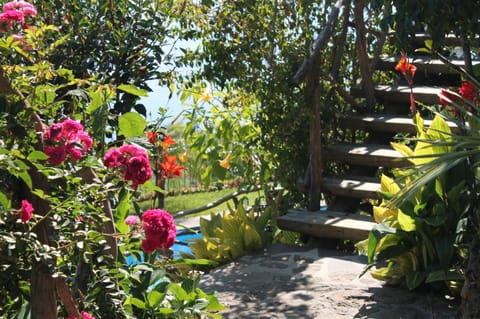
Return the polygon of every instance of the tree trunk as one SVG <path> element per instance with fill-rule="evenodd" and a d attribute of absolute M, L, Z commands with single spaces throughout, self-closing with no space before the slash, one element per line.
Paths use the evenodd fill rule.
<path fill-rule="evenodd" d="M 55 282 L 46 266 L 40 261 L 34 261 L 32 267 L 30 293 L 31 319 L 57 319 L 56 289 Z M 48 202 L 38 197 L 27 190 L 26 197 L 32 204 L 36 213 L 43 216 L 47 214 L 50 208 Z M 33 168 L 29 171 L 32 178 L 33 189 L 40 189 L 46 192 L 48 189 L 48 182 L 46 177 Z M 34 229 L 38 239 L 42 244 L 50 245 L 49 238 L 50 231 L 46 219 L 37 225 Z"/>
<path fill-rule="evenodd" d="M 468 319 L 475 319 L 480 318 L 480 277 L 479 279 L 480 271 L 480 244 L 479 235 L 477 232 L 477 235 L 472 241 L 469 253 L 468 265 L 465 274 L 465 282 L 462 291 L 462 301 L 457 318 Z"/>

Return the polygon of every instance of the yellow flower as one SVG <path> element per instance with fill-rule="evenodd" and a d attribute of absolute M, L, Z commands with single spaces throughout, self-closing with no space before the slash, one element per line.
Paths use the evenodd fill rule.
<path fill-rule="evenodd" d="M 202 94 L 199 99 L 200 101 L 211 102 L 213 99 L 213 95 L 209 89 L 207 87 Z"/>
<path fill-rule="evenodd" d="M 182 163 L 186 163 L 188 159 L 187 157 L 187 153 L 185 152 L 181 154 L 178 157 L 179 161 L 184 162 Z"/>
<path fill-rule="evenodd" d="M 229 153 L 225 159 L 221 160 L 218 161 L 220 166 L 224 168 L 225 169 L 229 169 L 230 167 L 231 153 Z"/>

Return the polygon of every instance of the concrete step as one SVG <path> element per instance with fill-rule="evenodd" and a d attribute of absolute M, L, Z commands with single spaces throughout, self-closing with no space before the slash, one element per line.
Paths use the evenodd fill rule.
<path fill-rule="evenodd" d="M 295 209 L 290 209 L 285 215 L 278 217 L 277 222 L 278 226 L 282 229 L 297 232 L 319 238 L 331 238 L 358 241 L 368 238 L 369 233 L 375 224 L 373 217 L 335 211 L 311 211 Z"/>

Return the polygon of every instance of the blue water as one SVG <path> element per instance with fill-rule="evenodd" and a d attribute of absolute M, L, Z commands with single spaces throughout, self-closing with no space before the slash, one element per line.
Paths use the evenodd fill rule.
<path fill-rule="evenodd" d="M 192 232 L 188 230 L 181 230 L 177 232 L 176 242 L 175 243 L 172 247 L 173 253 L 173 257 L 175 258 L 179 258 L 181 257 L 181 253 L 192 253 L 192 251 L 189 245 L 189 240 L 191 239 L 198 238 L 202 238 L 203 236 L 199 231 L 199 229 L 194 229 L 197 233 Z"/>
<path fill-rule="evenodd" d="M 196 238 L 202 238 L 203 236 L 199 231 L 199 227 L 195 227 L 190 229 L 184 229 L 177 231 L 176 242 L 172 247 L 173 253 L 173 258 L 182 258 L 181 253 L 193 253 L 189 245 L 189 240 Z M 126 265 L 136 265 L 139 261 L 132 255 L 127 256 Z M 140 262 L 144 261 L 143 260 L 143 254 L 141 254 L 141 258 Z"/>

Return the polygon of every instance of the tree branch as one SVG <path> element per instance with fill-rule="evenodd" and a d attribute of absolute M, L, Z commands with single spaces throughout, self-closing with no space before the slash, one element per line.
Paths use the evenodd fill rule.
<path fill-rule="evenodd" d="M 299 84 L 303 83 L 306 79 L 307 75 L 310 71 L 312 66 L 316 64 L 319 58 L 321 49 L 326 45 L 328 40 L 331 38 L 334 28 L 337 23 L 340 8 L 342 5 L 343 0 L 337 0 L 337 1 L 333 8 L 328 17 L 326 26 L 321 32 L 315 40 L 310 58 L 305 58 L 305 59 L 293 78 L 294 83 Z"/>

